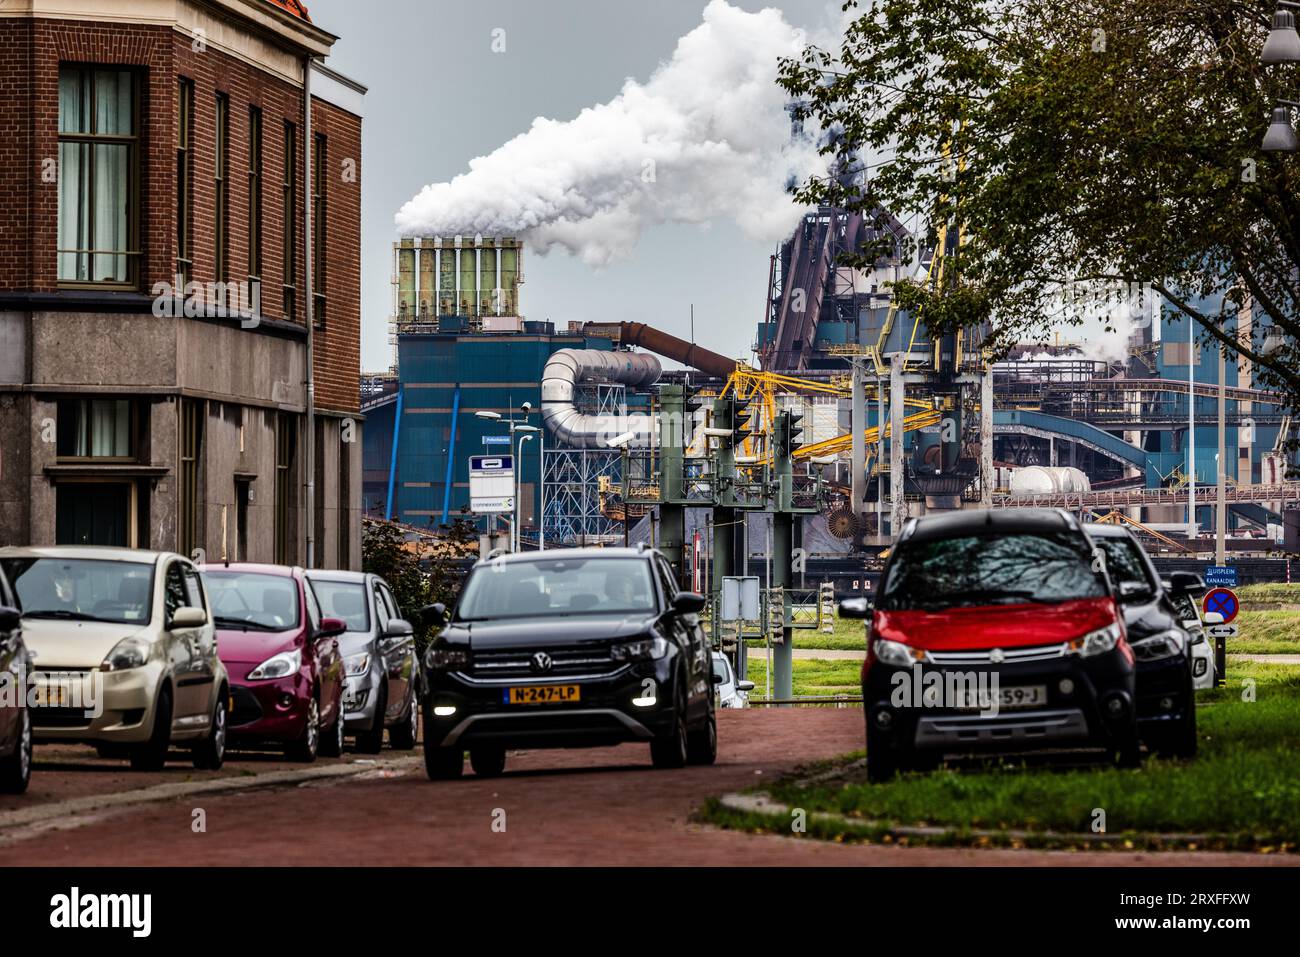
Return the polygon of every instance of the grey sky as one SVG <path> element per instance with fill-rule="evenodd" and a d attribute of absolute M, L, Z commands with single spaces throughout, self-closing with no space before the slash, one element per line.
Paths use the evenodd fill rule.
<path fill-rule="evenodd" d="M 308 0 L 313 21 L 339 36 L 330 64 L 368 86 L 363 146 L 362 363 L 364 370 L 386 369 L 392 359 L 385 328 L 391 309 L 393 214 L 427 183 L 449 180 L 467 169 L 470 159 L 488 153 L 527 128 L 537 115 L 566 121 L 588 106 L 612 99 L 628 76 L 643 80 L 672 52 L 678 38 L 698 26 L 706 0 L 477 0 L 473 3 L 436 3 L 418 0 Z M 529 319 L 644 321 L 685 337 L 689 330 L 689 308 L 695 304 L 697 342 L 726 354 L 746 358 L 762 311 L 771 247 L 745 239 L 730 222 L 715 222 L 710 227 L 663 225 L 648 229 L 632 259 L 597 271 L 563 253 L 525 256 L 522 310 Z M 795 26 L 819 31 L 838 19 L 839 0 L 730 0 L 748 11 L 776 5 Z M 491 52 L 492 30 L 506 30 L 506 53 Z"/>

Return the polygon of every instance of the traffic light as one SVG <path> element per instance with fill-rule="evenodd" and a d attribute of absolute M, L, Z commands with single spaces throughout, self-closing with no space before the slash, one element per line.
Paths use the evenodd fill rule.
<path fill-rule="evenodd" d="M 775 433 L 776 455 L 780 458 L 789 457 L 802 444 L 801 439 L 804 430 L 800 425 L 804 417 L 802 414 L 786 410 L 779 415 L 776 424 Z"/>

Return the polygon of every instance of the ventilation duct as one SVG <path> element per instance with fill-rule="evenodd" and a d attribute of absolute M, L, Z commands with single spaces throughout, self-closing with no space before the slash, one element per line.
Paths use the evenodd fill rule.
<path fill-rule="evenodd" d="M 561 445 L 576 448 L 611 448 L 609 441 L 630 432 L 634 434 L 626 445 L 643 447 L 649 445 L 654 426 L 652 417 L 644 414 L 623 415 L 600 415 L 580 413 L 574 405 L 574 392 L 578 384 L 616 383 L 633 388 L 646 387 L 657 381 L 661 372 L 660 362 L 650 354 L 593 350 L 561 349 L 551 356 L 543 370 L 541 388 L 543 421 Z"/>

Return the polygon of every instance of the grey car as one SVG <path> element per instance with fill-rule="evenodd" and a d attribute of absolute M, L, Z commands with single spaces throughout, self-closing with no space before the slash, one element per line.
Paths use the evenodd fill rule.
<path fill-rule="evenodd" d="M 305 573 L 324 616 L 342 619 L 348 628 L 338 639 L 345 666 L 344 701 L 345 733 L 355 736 L 355 751 L 375 754 L 381 751 L 385 727 L 389 730 L 390 745 L 396 750 L 410 750 L 416 746 L 419 710 L 417 696 L 418 667 L 412 626 L 403 616 L 389 585 L 378 575 L 358 572 L 312 570 Z"/>

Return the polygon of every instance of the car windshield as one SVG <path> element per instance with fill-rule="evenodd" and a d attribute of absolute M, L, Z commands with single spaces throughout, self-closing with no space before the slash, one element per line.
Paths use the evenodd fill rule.
<path fill-rule="evenodd" d="M 470 621 L 503 618 L 645 612 L 654 611 L 655 603 L 650 564 L 642 558 L 597 558 L 498 562 L 480 566 L 470 575 L 457 607 L 456 621 Z"/>
<path fill-rule="evenodd" d="M 145 624 L 151 620 L 153 565 L 139 562 L 42 557 L 4 559 L 4 569 L 15 589 L 24 617 Z"/>
<path fill-rule="evenodd" d="M 1065 533 L 1019 533 L 964 536 L 900 544 L 892 558 L 877 607 L 883 610 L 930 610 L 953 607 L 1040 602 L 1053 603 L 1077 599 L 1104 597 L 1107 593 L 1103 580 L 1092 570 L 1089 548 L 1075 536 Z"/>
<path fill-rule="evenodd" d="M 1108 573 L 1118 589 L 1125 595 L 1152 594 L 1155 590 L 1155 585 L 1149 575 L 1148 569 L 1137 543 L 1128 537 L 1098 537 L 1094 543 L 1101 547 L 1105 556 Z"/>
<path fill-rule="evenodd" d="M 325 580 L 311 578 L 310 584 L 320 606 L 322 616 L 342 619 L 346 624 L 347 630 L 351 632 L 369 632 L 370 626 L 365 585 L 361 583 Z"/>
<path fill-rule="evenodd" d="M 203 575 L 213 610 L 216 625 L 220 628 L 271 631 L 287 630 L 298 626 L 300 618 L 299 598 L 295 580 L 290 576 L 230 570 L 206 570 Z"/>

